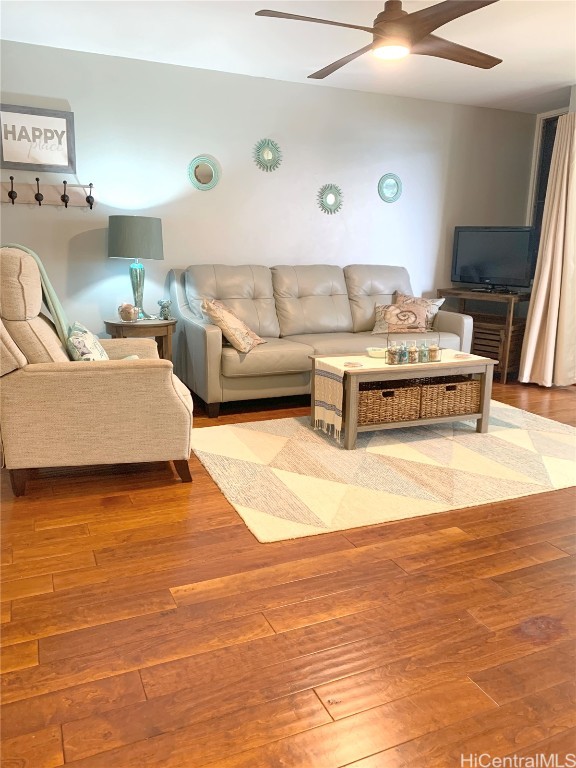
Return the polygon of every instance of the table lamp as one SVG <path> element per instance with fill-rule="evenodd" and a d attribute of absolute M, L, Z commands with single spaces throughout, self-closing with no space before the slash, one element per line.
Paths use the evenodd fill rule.
<path fill-rule="evenodd" d="M 108 258 L 128 258 L 133 260 L 129 268 L 134 300 L 134 304 L 138 309 L 138 320 L 152 318 L 143 309 L 143 294 L 145 274 L 144 266 L 140 263 L 140 259 L 150 259 L 163 260 L 162 222 L 160 218 L 125 215 L 114 215 L 109 217 L 108 252 Z"/>

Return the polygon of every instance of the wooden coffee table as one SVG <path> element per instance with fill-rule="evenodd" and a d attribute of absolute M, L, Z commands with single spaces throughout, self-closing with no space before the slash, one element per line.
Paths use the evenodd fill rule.
<path fill-rule="evenodd" d="M 476 431 L 482 433 L 488 430 L 490 403 L 494 368 L 499 361 L 453 350 L 443 349 L 441 362 L 394 365 L 384 364 L 376 358 L 352 355 L 326 356 L 312 356 L 312 373 L 311 378 L 312 394 L 311 423 L 313 427 L 316 419 L 315 408 L 314 384 L 316 360 L 321 360 L 341 368 L 343 376 L 343 412 L 344 446 L 348 450 L 355 447 L 358 432 L 407 427 L 431 423 L 476 419 Z M 480 377 L 480 404 L 478 413 L 473 413 L 425 418 L 409 421 L 398 421 L 364 425 L 358 425 L 358 412 L 359 384 L 367 382 L 381 382 L 463 375 L 476 374 Z M 362 367 L 345 367 L 345 362 L 360 363 Z"/>

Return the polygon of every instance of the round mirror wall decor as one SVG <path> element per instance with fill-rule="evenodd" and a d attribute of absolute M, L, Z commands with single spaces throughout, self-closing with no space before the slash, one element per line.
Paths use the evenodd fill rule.
<path fill-rule="evenodd" d="M 256 165 L 263 171 L 268 172 L 276 170 L 279 166 L 282 160 L 282 154 L 278 144 L 274 141 L 270 139 L 262 139 L 255 145 L 253 153 Z"/>
<path fill-rule="evenodd" d="M 392 173 L 388 173 L 381 177 L 378 183 L 378 193 L 380 197 L 384 202 L 391 203 L 398 200 L 402 193 L 402 184 L 400 178 L 396 175 Z"/>
<path fill-rule="evenodd" d="M 341 208 L 343 203 L 342 198 L 342 192 L 340 188 L 334 184 L 326 184 L 320 188 L 317 197 L 319 207 L 325 214 L 333 214 L 338 212 Z"/>
<path fill-rule="evenodd" d="M 198 189 L 204 191 L 212 189 L 218 183 L 220 176 L 219 166 L 216 160 L 210 156 L 196 156 L 190 163 L 188 167 L 188 176 L 191 183 Z"/>

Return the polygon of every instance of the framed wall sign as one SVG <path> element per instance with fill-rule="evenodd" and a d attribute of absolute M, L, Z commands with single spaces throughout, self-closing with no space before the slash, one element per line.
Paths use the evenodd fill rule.
<path fill-rule="evenodd" d="M 6 169 L 69 173 L 75 173 L 76 167 L 73 113 L 69 112 L 1 104 L 1 142 L 0 165 Z"/>

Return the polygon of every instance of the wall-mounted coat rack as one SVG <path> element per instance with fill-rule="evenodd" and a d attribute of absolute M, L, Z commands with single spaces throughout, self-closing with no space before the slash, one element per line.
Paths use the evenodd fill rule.
<path fill-rule="evenodd" d="M 10 175 L 10 181 L 1 181 L 1 187 L 2 191 L 1 202 L 8 204 L 21 204 L 43 206 L 41 205 L 72 207 L 87 207 L 92 210 L 95 200 L 92 192 L 93 183 L 87 185 L 73 184 L 64 181 L 60 184 L 42 184 L 38 176 L 34 182 L 16 182 L 15 177 Z"/>

